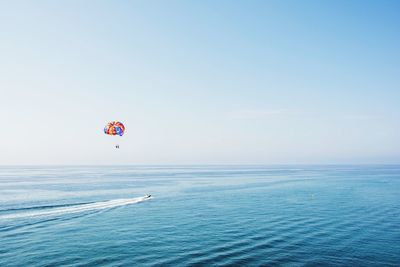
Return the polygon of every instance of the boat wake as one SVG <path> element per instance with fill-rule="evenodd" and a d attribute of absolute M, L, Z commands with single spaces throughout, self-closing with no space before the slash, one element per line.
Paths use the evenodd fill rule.
<path fill-rule="evenodd" d="M 67 214 L 85 212 L 94 211 L 108 209 L 142 202 L 151 199 L 151 197 L 144 196 L 144 197 L 131 198 L 125 199 L 118 199 L 106 201 L 94 202 L 90 203 L 76 204 L 67 206 L 45 207 L 43 209 L 37 210 L 36 208 L 22 209 L 26 211 L 24 211 L 11 213 L 0 215 L 0 220 L 12 219 L 23 218 L 35 217 L 50 216 L 54 216 Z"/>

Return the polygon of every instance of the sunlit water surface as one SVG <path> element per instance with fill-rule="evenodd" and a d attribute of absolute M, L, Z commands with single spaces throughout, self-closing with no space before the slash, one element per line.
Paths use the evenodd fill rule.
<path fill-rule="evenodd" d="M 115 166 L 111 167 L 0 167 L 0 266 L 222 266 L 226 265 L 249 266 L 400 266 L 400 166 L 161 166 Z M 147 194 L 152 194 L 152 198 L 142 198 Z"/>

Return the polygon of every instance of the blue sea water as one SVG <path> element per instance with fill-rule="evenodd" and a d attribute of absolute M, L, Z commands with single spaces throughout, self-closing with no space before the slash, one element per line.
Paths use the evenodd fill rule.
<path fill-rule="evenodd" d="M 370 166 L 118 166 L 98 167 L 93 166 L 45 167 L 0 167 L 0 266 L 400 266 L 400 166 Z M 141 198 L 146 194 L 153 194 L 149 199 Z"/>

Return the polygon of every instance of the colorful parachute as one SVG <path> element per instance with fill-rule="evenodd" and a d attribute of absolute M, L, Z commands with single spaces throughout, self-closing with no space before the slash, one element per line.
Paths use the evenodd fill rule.
<path fill-rule="evenodd" d="M 121 136 L 123 135 L 125 131 L 125 127 L 121 122 L 117 121 L 112 121 L 114 122 L 109 122 L 105 127 L 104 129 L 104 133 L 110 135 L 117 135 Z"/>

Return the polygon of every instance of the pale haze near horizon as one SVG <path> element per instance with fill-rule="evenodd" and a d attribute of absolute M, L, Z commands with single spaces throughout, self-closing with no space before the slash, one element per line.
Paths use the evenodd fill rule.
<path fill-rule="evenodd" d="M 0 164 L 303 164 L 317 164 L 400 163 L 400 89 L 400 54 L 400 4 L 396 1 L 133 1 L 2 1 L 0 5 L 0 116 L 3 126 L 0 137 Z M 119 120 L 126 125 L 126 134 L 120 139 L 120 150 L 114 148 L 116 138 L 104 135 L 103 127 L 110 120 Z"/>

